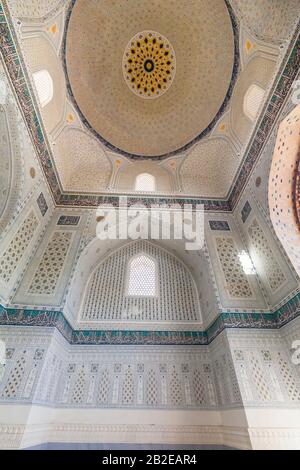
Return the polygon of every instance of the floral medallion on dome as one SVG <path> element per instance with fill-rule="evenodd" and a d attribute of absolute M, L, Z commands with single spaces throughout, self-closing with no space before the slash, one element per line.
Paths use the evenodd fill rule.
<path fill-rule="evenodd" d="M 164 94 L 171 86 L 175 77 L 176 69 L 176 57 L 174 49 L 168 40 L 162 35 L 153 31 L 144 31 L 137 34 L 131 39 L 126 48 L 123 58 L 123 74 L 126 82 L 131 91 L 140 97 L 146 99 L 154 99 Z"/>

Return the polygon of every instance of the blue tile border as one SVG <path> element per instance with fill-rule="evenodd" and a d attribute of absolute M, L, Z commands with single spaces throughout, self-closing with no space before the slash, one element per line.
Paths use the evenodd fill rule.
<path fill-rule="evenodd" d="M 68 342 L 73 345 L 199 345 L 208 345 L 223 331 L 227 329 L 267 329 L 274 330 L 279 329 L 293 320 L 300 316 L 300 292 L 275 312 L 265 313 L 255 313 L 223 312 L 219 316 L 206 331 L 132 331 L 126 330 L 120 331 L 106 330 L 73 330 L 69 323 L 65 318 L 62 312 L 47 310 L 33 310 L 6 308 L 0 305 L 0 326 L 48 327 L 57 329 Z"/>

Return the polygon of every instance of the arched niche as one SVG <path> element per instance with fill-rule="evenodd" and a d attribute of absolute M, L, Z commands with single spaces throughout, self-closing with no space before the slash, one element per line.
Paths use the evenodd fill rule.
<path fill-rule="evenodd" d="M 110 314 L 107 320 L 119 322 L 130 320 L 151 322 L 151 302 L 158 302 L 154 309 L 160 317 L 155 321 L 170 322 L 172 315 L 177 323 L 186 322 L 202 323 L 201 310 L 199 298 L 198 281 L 200 277 L 188 263 L 188 255 L 179 246 L 166 244 L 143 240 L 132 241 L 108 240 L 102 241 L 95 238 L 85 249 L 79 258 L 66 301 L 64 312 L 73 325 L 83 324 L 100 328 L 102 324 L 97 325 L 97 320 L 98 312 L 92 307 L 85 311 L 85 304 L 90 297 L 97 295 L 101 301 L 101 295 L 105 295 L 112 299 L 114 297 L 119 299 L 117 316 Z M 166 295 L 163 300 L 151 299 L 146 302 L 141 298 L 137 298 L 124 301 L 126 294 L 126 277 L 130 260 L 141 252 L 158 262 L 159 287 L 158 292 L 162 295 L 162 286 L 172 283 L 168 296 L 174 295 L 173 304 L 169 302 L 168 309 L 170 313 L 166 313 Z M 174 298 L 178 295 L 185 296 L 185 285 L 189 287 L 189 300 L 180 302 Z M 135 314 L 128 313 L 128 309 L 134 304 L 139 304 L 139 313 Z M 105 281 L 104 291 L 99 293 L 99 287 L 102 283 L 101 279 Z M 111 280 L 107 280 L 109 276 L 109 272 L 114 270 L 115 275 L 110 276 Z M 105 312 L 100 313 L 101 320 L 105 321 Z M 126 316 L 122 309 L 126 303 L 127 311 Z M 143 318 L 142 311 L 150 313 Z M 111 295 L 107 292 L 111 289 Z M 102 268 L 104 273 L 101 277 Z"/>

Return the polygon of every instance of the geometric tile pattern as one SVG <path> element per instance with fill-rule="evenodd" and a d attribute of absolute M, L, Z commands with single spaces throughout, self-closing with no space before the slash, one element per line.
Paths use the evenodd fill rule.
<path fill-rule="evenodd" d="M 279 351 L 277 354 L 277 360 L 279 368 L 280 373 L 288 394 L 289 398 L 293 401 L 300 402 L 300 388 L 295 375 L 291 368 L 291 366 Z"/>
<path fill-rule="evenodd" d="M 35 354 L 41 340 L 41 335 L 23 334 L 21 341 L 12 330 L 6 337 L 7 350 L 14 350 L 13 354 L 8 356 L 4 377 L 0 387 L 0 401 L 5 403 L 30 401 L 34 400 L 42 404 L 54 404 L 65 407 L 98 408 L 141 408 L 190 409 L 209 408 L 232 405 L 240 405 L 241 401 L 248 404 L 269 404 L 299 406 L 300 398 L 300 376 L 288 359 L 289 352 L 280 340 L 278 332 L 260 334 L 258 339 L 255 331 L 240 339 L 239 333 L 229 336 L 229 344 L 220 339 L 207 348 L 140 347 L 116 349 L 108 348 L 97 349 L 88 347 L 78 353 L 77 347 L 51 345 L 46 354 Z M 226 348 L 230 347 L 234 340 L 232 356 Z"/>
<path fill-rule="evenodd" d="M 259 399 L 263 401 L 270 401 L 272 397 L 271 398 L 271 393 L 270 388 L 265 376 L 264 369 L 261 364 L 260 360 L 254 352 L 252 352 L 250 358 L 251 370 L 252 374 L 252 378 L 255 385 L 258 396 Z"/>
<path fill-rule="evenodd" d="M 219 237 L 216 240 L 218 254 L 226 282 L 226 288 L 229 294 L 233 298 L 247 298 L 254 297 L 246 275 L 243 270 L 239 257 L 239 254 L 237 248 L 233 239 L 228 237 L 223 238 Z"/>
<path fill-rule="evenodd" d="M 257 263 L 263 265 L 264 272 L 271 291 L 275 292 L 279 288 L 286 282 L 286 277 L 279 264 L 275 258 L 273 252 L 267 239 L 263 231 L 255 218 L 248 229 L 249 236 L 251 241 L 251 246 L 253 250 L 253 257 L 257 259 Z"/>
<path fill-rule="evenodd" d="M 9 378 L 7 381 L 6 385 L 2 393 L 2 397 L 7 398 L 13 398 L 17 396 L 18 388 L 20 387 L 23 377 L 25 373 L 25 358 L 26 357 L 22 356 L 16 361 L 14 368 L 11 370 Z"/>
<path fill-rule="evenodd" d="M 25 220 L 24 220 L 16 234 L 3 254 L 0 259 L 0 277 L 3 282 L 8 283 L 13 275 L 16 269 L 32 239 L 37 228 L 39 223 L 37 218 L 33 212 L 31 212 Z"/>
<path fill-rule="evenodd" d="M 36 271 L 28 291 L 31 294 L 45 294 L 49 295 L 54 294 L 56 289 L 59 278 L 66 259 L 73 233 L 69 231 L 68 232 L 58 231 L 53 234 Z"/>
<path fill-rule="evenodd" d="M 160 350 L 148 354 L 144 352 L 129 354 L 117 352 L 95 352 L 93 360 L 87 359 L 84 353 L 79 356 L 66 353 L 58 360 L 57 351 L 50 353 L 44 371 L 40 380 L 44 386 L 39 385 L 36 392 L 32 386 L 28 386 L 30 372 L 35 364 L 32 350 L 24 353 L 20 347 L 20 355 L 8 361 L 3 383 L 0 387 L 0 401 L 8 402 L 18 400 L 22 401 L 34 398 L 41 403 L 54 403 L 66 407 L 127 408 L 190 408 L 213 407 L 218 405 L 213 374 L 206 353 L 202 360 L 201 353 L 185 355 L 168 353 Z M 52 390 L 51 394 L 46 390 L 51 384 Z M 62 361 L 62 367 L 51 367 L 57 365 Z M 199 379 L 194 381 L 195 373 Z M 228 374 L 227 365 L 223 364 Z M 30 389 L 30 395 L 25 391 Z M 196 390 L 199 385 L 201 390 Z M 137 357 L 141 360 L 136 362 Z"/>
<path fill-rule="evenodd" d="M 270 347 L 270 341 L 267 337 L 263 340 L 264 348 L 258 347 L 254 348 L 241 343 L 241 350 L 234 350 L 235 363 L 235 367 L 242 390 L 243 402 L 250 404 L 260 402 L 265 404 L 274 402 L 296 404 L 299 406 L 300 400 L 300 377 L 288 357 L 289 351 L 282 351 L 282 347 L 278 346 L 272 351 Z M 262 345 L 262 339 L 259 339 L 257 344 Z"/>

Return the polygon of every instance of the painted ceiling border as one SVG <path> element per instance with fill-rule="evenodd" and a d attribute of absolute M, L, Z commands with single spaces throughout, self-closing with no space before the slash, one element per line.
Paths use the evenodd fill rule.
<path fill-rule="evenodd" d="M 65 207 L 81 207 L 92 208 L 106 203 L 118 206 L 120 196 L 112 195 L 99 195 L 67 194 L 63 193 L 55 168 L 52 155 L 34 95 L 18 43 L 8 8 L 5 0 L 0 0 L 0 53 L 3 58 L 5 66 L 14 88 L 22 112 L 52 195 L 55 205 Z M 295 33 L 282 64 L 282 72 L 279 76 L 265 113 L 248 147 L 244 161 L 227 200 L 221 199 L 207 199 L 200 197 L 184 198 L 176 197 L 136 197 L 132 196 L 128 198 L 129 205 L 139 201 L 148 206 L 154 203 L 167 204 L 192 204 L 195 208 L 196 204 L 204 204 L 205 210 L 217 212 L 229 212 L 233 210 L 246 185 L 250 175 L 275 122 L 291 89 L 292 85 L 300 67 L 300 35 L 298 27 Z"/>

